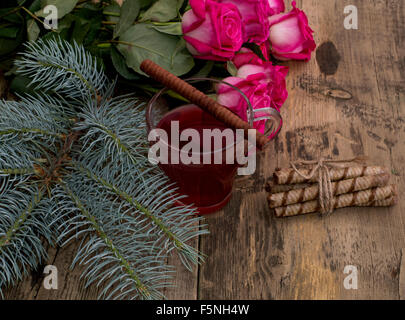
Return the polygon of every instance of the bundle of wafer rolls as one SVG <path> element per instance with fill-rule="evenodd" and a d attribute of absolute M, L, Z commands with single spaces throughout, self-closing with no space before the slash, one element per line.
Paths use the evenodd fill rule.
<path fill-rule="evenodd" d="M 352 166 L 339 168 L 331 168 L 329 172 L 333 197 L 330 202 L 334 209 L 357 206 L 362 207 L 368 206 L 373 207 L 388 207 L 396 204 L 398 200 L 398 196 L 396 186 L 389 183 L 390 179 L 389 171 L 385 168 L 376 166 L 360 166 L 357 164 Z M 318 179 L 316 175 L 307 180 L 304 176 L 309 176 L 311 169 L 304 169 L 300 170 L 300 175 L 294 168 L 276 169 L 272 180 L 267 183 L 266 190 L 268 193 L 268 202 L 270 209 L 274 209 L 276 217 L 288 217 L 319 212 L 321 212 L 321 208 L 319 198 L 319 190 Z"/>

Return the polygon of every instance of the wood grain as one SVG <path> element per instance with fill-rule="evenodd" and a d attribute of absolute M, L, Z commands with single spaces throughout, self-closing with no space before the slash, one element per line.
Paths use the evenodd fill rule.
<path fill-rule="evenodd" d="M 359 15 L 359 30 L 345 30 L 343 25 L 345 1 L 337 0 L 302 0 L 296 2 L 307 14 L 319 48 L 310 63 L 290 62 L 284 64 L 291 67 L 288 79 L 289 98 L 282 110 L 285 125 L 281 134 L 258 159 L 258 170 L 253 177 L 238 177 L 232 200 L 225 209 L 207 218 L 211 234 L 199 239 L 199 248 L 208 255 L 207 262 L 192 274 L 180 268 L 176 278 L 177 289 L 166 290 L 168 299 L 404 299 L 405 274 L 403 249 L 405 245 L 405 198 L 394 208 L 366 208 L 344 209 L 338 214 L 322 218 L 317 215 L 304 216 L 285 220 L 277 219 L 268 211 L 264 186 L 276 167 L 285 167 L 290 161 L 300 159 L 311 160 L 321 156 L 343 158 L 366 155 L 371 159 L 370 164 L 392 168 L 392 182 L 398 184 L 399 194 L 403 192 L 405 183 L 405 2 L 400 0 L 353 0 L 349 3 L 357 6 Z M 48 291 L 42 288 L 40 279 L 30 278 L 7 292 L 8 299 L 94 299 L 97 295 L 97 288 L 84 289 L 80 277 L 81 269 L 69 270 L 74 250 L 74 245 L 61 250 L 51 250 L 50 261 L 60 269 L 60 290 Z M 358 268 L 358 290 L 346 290 L 343 285 L 344 267 L 351 264 Z M 171 263 L 180 264 L 174 257 Z"/>
<path fill-rule="evenodd" d="M 275 219 L 265 207 L 265 192 L 260 188 L 263 178 L 267 181 L 276 167 L 283 167 L 293 160 L 302 159 L 311 160 L 320 156 L 344 158 L 368 154 L 372 164 L 386 166 L 395 170 L 394 182 L 398 183 L 400 192 L 404 186 L 404 62 L 405 50 L 403 36 L 405 29 L 405 9 L 403 1 L 351 1 L 359 10 L 359 30 L 345 30 L 343 26 L 345 2 L 341 1 L 306 0 L 297 2 L 308 14 L 318 45 L 318 59 L 312 59 L 310 63 L 291 62 L 288 83 L 290 97 L 281 111 L 286 123 L 283 132 L 260 161 L 257 175 L 251 178 L 252 188 L 235 192 L 232 202 L 227 209 L 209 219 L 211 235 L 202 240 L 201 248 L 211 256 L 201 270 L 199 297 L 205 299 L 227 298 L 232 299 L 399 299 L 399 267 L 405 239 L 403 198 L 393 209 L 344 209 L 338 214 L 325 218 L 315 215 L 284 220 Z M 359 273 L 359 290 L 346 290 L 342 284 L 346 275 L 342 272 L 347 264 L 357 266 Z"/>

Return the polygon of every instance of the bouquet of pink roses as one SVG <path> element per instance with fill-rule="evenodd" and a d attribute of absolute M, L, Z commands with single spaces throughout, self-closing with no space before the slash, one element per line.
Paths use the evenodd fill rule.
<path fill-rule="evenodd" d="M 291 59 L 309 61 L 311 57 L 311 53 L 316 47 L 308 21 L 305 13 L 297 8 L 294 0 L 292 4 L 293 8 L 290 12 L 284 14 L 285 8 L 284 0 L 190 0 L 191 9 L 185 12 L 182 21 L 183 36 L 187 43 L 187 48 L 195 58 L 219 61 L 227 61 L 228 71 L 233 75 L 223 80 L 240 89 L 249 99 L 253 109 L 271 106 L 279 111 L 288 96 L 285 79 L 288 72 L 288 67 L 275 65 L 270 61 L 270 53 L 278 60 L 286 61 Z M 221 85 L 218 89 L 218 101 L 239 115 L 243 120 L 247 120 L 247 103 L 237 92 L 227 85 Z M 255 123 L 255 127 L 263 133 L 264 129 L 264 121 Z"/>
<path fill-rule="evenodd" d="M 273 63 L 277 61 L 296 60 L 309 61 L 316 46 L 305 13 L 296 7 L 295 1 L 292 2 L 292 11 L 286 12 L 284 0 L 98 0 L 89 1 L 63 0 L 64 6 L 59 11 L 56 29 L 50 31 L 47 22 L 40 20 L 46 17 L 48 1 L 26 0 L 23 9 L 29 12 L 26 22 L 5 27 L 0 40 L 5 44 L 0 53 L 0 60 L 5 59 L 10 53 L 21 45 L 23 38 L 15 35 L 16 28 L 27 28 L 27 40 L 34 41 L 39 38 L 47 39 L 55 36 L 69 42 L 80 44 L 103 60 L 105 66 L 117 72 L 131 84 L 145 92 L 157 92 L 156 84 L 148 81 L 140 69 L 141 62 L 148 58 L 178 76 L 193 77 L 209 76 L 219 78 L 239 88 L 249 99 L 253 108 L 270 107 L 280 110 L 288 96 L 285 79 L 289 68 Z M 247 115 L 247 104 L 241 95 L 229 86 L 223 85 L 218 87 L 218 100 L 246 121 Z M 7 25 L 14 21 L 19 21 L 21 7 L 3 9 L 2 21 Z M 264 122 L 255 122 L 256 128 L 263 132 Z M 17 88 L 26 88 L 23 80 Z"/>

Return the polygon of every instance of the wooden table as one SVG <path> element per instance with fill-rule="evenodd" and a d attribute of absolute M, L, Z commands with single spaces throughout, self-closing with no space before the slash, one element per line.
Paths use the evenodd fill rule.
<path fill-rule="evenodd" d="M 285 219 L 275 219 L 267 207 L 264 185 L 276 167 L 287 166 L 292 159 L 315 159 L 321 156 L 343 158 L 368 154 L 371 163 L 386 166 L 392 169 L 393 181 L 398 184 L 400 194 L 405 188 L 405 2 L 401 0 L 352 0 L 348 2 L 339 0 L 304 0 L 296 2 L 308 15 L 319 48 L 310 63 L 288 63 L 291 69 L 288 79 L 289 98 L 282 111 L 286 125 L 278 139 L 274 141 L 268 151 L 259 156 L 257 173 L 253 177 L 237 178 L 232 202 L 223 210 L 207 218 L 211 234 L 200 238 L 193 243 L 208 255 L 206 263 L 192 273 L 187 272 L 174 256 L 170 262 L 179 266 L 175 282 L 178 288 L 165 291 L 169 299 L 405 299 L 405 199 L 401 198 L 399 205 L 390 209 L 361 208 L 340 210 L 328 217 L 321 218 L 317 215 Z M 84 289 L 80 276 L 82 269 L 68 270 L 75 250 L 73 245 L 62 250 L 51 250 L 49 263 L 59 268 L 59 290 L 44 290 L 40 276 L 34 275 L 6 293 L 8 299 L 94 299 L 97 295 L 97 288 Z M 352 3 L 358 8 L 359 30 L 345 30 L 344 25 L 344 6 Z M 358 290 L 347 290 L 344 286 L 344 268 L 350 264 L 358 269 Z"/>

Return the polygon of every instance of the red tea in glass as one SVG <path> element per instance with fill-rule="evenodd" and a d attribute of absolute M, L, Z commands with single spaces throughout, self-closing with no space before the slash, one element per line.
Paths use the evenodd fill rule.
<path fill-rule="evenodd" d="M 240 138 L 237 138 L 236 132 L 232 130 L 233 139 L 226 139 L 224 135 L 216 144 L 212 140 L 207 149 L 207 142 L 203 133 L 204 129 L 218 129 L 222 132 L 231 130 L 224 124 L 197 106 L 185 103 L 178 99 L 171 99 L 165 87 L 150 100 L 146 112 L 146 119 L 149 133 L 154 129 L 162 129 L 166 134 L 165 141 L 160 137 L 160 143 L 167 143 L 168 161 L 158 165 L 173 182 L 175 182 L 178 188 L 177 192 L 185 197 L 181 199 L 182 204 L 192 204 L 197 208 L 199 214 L 208 214 L 219 210 L 227 204 L 231 198 L 233 182 L 239 166 L 235 157 L 236 145 Z M 190 153 L 201 160 L 196 163 L 184 163 L 178 155 L 176 161 L 172 161 L 172 150 L 175 154 L 183 151 L 183 146 L 187 145 L 190 141 L 180 142 L 176 144 L 172 144 L 172 128 L 175 123 L 178 127 L 177 136 L 188 129 L 198 132 L 200 139 L 195 147 Z M 245 99 L 249 109 L 247 117 L 252 126 L 255 116 L 255 112 L 246 96 L 238 89 L 227 83 L 212 79 L 201 78 L 186 80 L 206 94 L 215 93 L 215 86 L 219 83 L 231 86 Z M 268 119 L 275 120 L 276 127 L 270 126 L 264 135 L 274 138 L 281 128 L 282 122 L 281 117 L 277 111 L 268 107 L 260 108 L 260 113 L 256 120 L 261 121 Z M 234 160 L 231 164 L 227 163 L 227 151 L 233 152 Z M 214 162 L 214 157 L 220 156 L 221 161 Z M 211 159 L 207 165 L 202 157 Z"/>
<path fill-rule="evenodd" d="M 222 146 L 218 149 L 214 149 L 214 142 L 211 143 L 213 149 L 208 152 L 212 153 L 211 160 L 211 164 L 203 164 L 203 129 L 218 129 L 222 131 L 228 128 L 221 122 L 212 117 L 211 115 L 194 105 L 186 105 L 177 108 L 166 114 L 162 120 L 158 123 L 157 128 L 165 130 L 168 134 L 169 146 L 169 164 L 159 164 L 160 167 L 172 181 L 177 182 L 178 192 L 188 196 L 181 201 L 187 204 L 195 204 L 199 209 L 199 214 L 204 214 L 218 210 L 225 205 L 230 199 L 232 191 L 232 185 L 238 166 L 236 163 L 232 164 L 226 164 L 226 149 L 234 146 L 235 142 L 234 140 L 231 145 L 226 145 L 226 140 L 222 138 Z M 172 139 L 171 133 L 171 129 L 173 121 L 178 121 L 180 134 L 187 129 L 192 129 L 196 130 L 201 138 L 199 148 L 201 153 L 196 156 L 200 158 L 200 164 L 185 164 L 180 160 L 178 164 L 172 164 L 171 152 L 173 147 L 170 143 Z M 222 153 L 222 164 L 215 164 L 213 154 L 217 152 Z M 179 148 L 181 148 L 189 142 L 180 142 Z M 177 152 L 177 148 L 173 151 Z"/>

